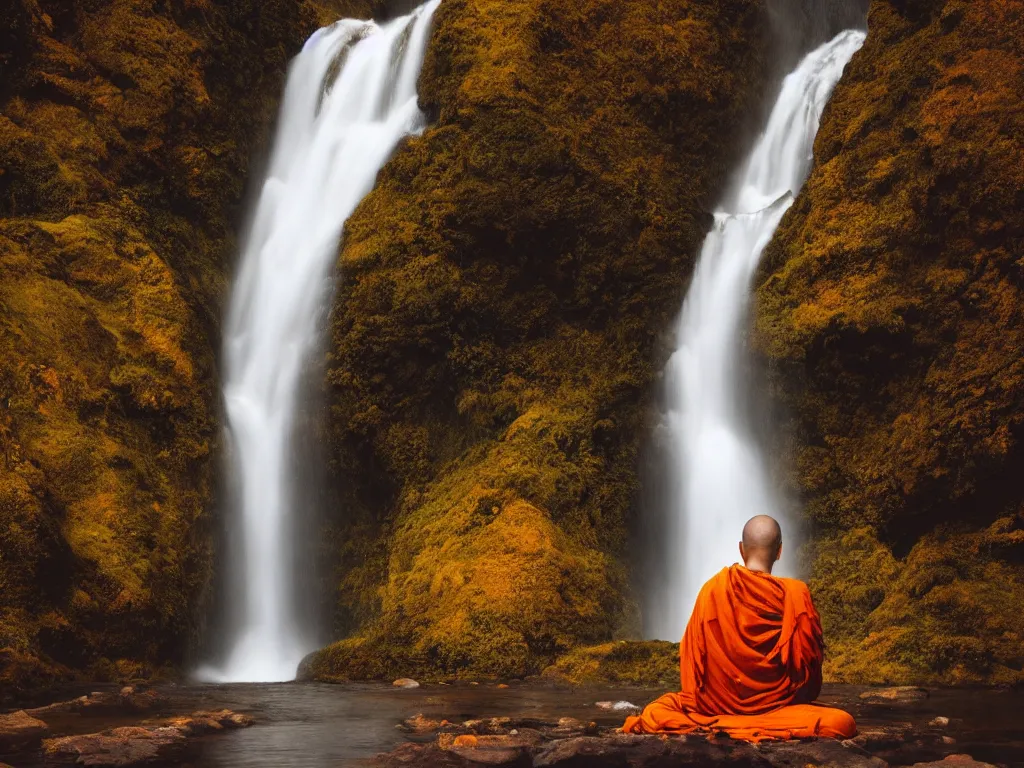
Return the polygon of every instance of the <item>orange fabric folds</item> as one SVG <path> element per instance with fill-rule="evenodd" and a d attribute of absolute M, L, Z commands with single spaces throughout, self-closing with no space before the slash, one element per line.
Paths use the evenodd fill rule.
<path fill-rule="evenodd" d="M 752 741 L 816 736 L 851 737 L 856 731 L 852 718 L 846 712 L 810 704 L 821 690 L 822 638 L 821 622 L 804 582 L 781 578 L 736 565 L 722 570 L 702 588 L 681 644 L 681 693 L 667 695 L 648 706 L 640 716 L 628 718 L 622 730 L 635 733 L 708 731 L 729 733 L 733 737 Z"/>

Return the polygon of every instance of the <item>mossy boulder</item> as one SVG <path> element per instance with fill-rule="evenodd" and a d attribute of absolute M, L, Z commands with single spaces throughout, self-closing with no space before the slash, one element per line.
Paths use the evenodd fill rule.
<path fill-rule="evenodd" d="M 217 433 L 214 359 L 221 299 L 249 161 L 271 120 L 287 60 L 314 25 L 312 12 L 297 0 L 255 3 L 208 0 L 73 2 L 11 0 L 2 6 L 18 33 L 0 35 L 0 274 L 0 630 L 0 688 L 7 695 L 77 670 L 98 677 L 147 674 L 182 659 L 196 636 L 209 591 Z"/>
<path fill-rule="evenodd" d="M 309 661 L 322 678 L 374 677 L 428 670 L 441 674 L 521 676 L 538 673 L 570 648 L 601 643 L 637 631 L 626 546 L 637 493 L 637 466 L 653 381 L 663 353 L 656 343 L 677 313 L 695 253 L 709 225 L 709 213 L 750 128 L 745 119 L 763 99 L 767 21 L 763 3 L 746 0 L 717 3 L 596 0 L 570 4 L 545 0 L 445 0 L 438 9 L 419 89 L 432 127 L 400 148 L 345 228 L 328 355 L 328 438 L 340 510 L 324 540 L 336 563 L 335 637 L 345 638 Z"/>
<path fill-rule="evenodd" d="M 680 647 L 678 643 L 659 641 L 633 641 L 621 640 L 594 646 L 584 646 L 571 650 L 542 672 L 543 677 L 551 680 L 567 682 L 575 685 L 590 684 L 643 686 L 676 689 L 680 679 Z"/>
<path fill-rule="evenodd" d="M 893 2 L 877 0 L 871 4 L 868 41 L 846 70 L 821 123 L 812 175 L 768 249 L 758 281 L 755 344 L 768 366 L 792 444 L 793 493 L 803 501 L 816 539 L 811 551 L 812 587 L 818 597 L 830 646 L 829 673 L 836 679 L 884 681 L 1005 681 L 1022 678 L 1024 633 L 1019 607 L 1024 601 L 1019 469 L 1024 459 L 1024 275 L 1020 262 L 1024 246 L 1024 102 L 1024 17 L 1018 4 L 1001 0 Z"/>

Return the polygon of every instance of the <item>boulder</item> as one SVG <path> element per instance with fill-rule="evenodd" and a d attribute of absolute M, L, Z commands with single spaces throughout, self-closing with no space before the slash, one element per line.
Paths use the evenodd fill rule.
<path fill-rule="evenodd" d="M 44 722 L 31 716 L 24 711 L 18 711 L 11 714 L 0 715 L 0 752 L 10 752 L 37 746 L 48 732 L 48 726 Z"/>
<path fill-rule="evenodd" d="M 409 678 L 400 678 L 395 680 L 392 684 L 394 687 L 411 689 L 420 687 L 420 684 L 416 680 Z"/>
<path fill-rule="evenodd" d="M 43 742 L 44 755 L 47 762 L 73 762 L 77 765 L 95 768 L 117 768 L 168 762 L 181 758 L 186 745 L 186 736 L 180 728 L 164 726 L 160 727 L 121 727 L 98 733 L 50 739 Z"/>

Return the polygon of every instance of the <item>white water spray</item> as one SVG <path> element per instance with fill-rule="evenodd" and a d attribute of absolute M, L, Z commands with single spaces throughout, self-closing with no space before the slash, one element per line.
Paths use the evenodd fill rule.
<path fill-rule="evenodd" d="M 314 34 L 290 66 L 271 163 L 253 217 L 230 302 L 225 329 L 225 381 L 223 391 L 233 450 L 232 483 L 238 490 L 240 557 L 230 565 L 238 576 L 240 618 L 225 666 L 200 670 L 199 677 L 218 682 L 274 682 L 294 679 L 299 661 L 312 647 L 296 617 L 290 519 L 295 498 L 291 468 L 292 436 L 304 368 L 317 344 L 344 222 L 375 183 L 376 175 L 404 136 L 421 131 L 425 120 L 417 105 L 416 85 L 424 55 L 430 19 L 440 0 L 432 0 L 409 15 L 381 25 L 369 21 L 343 20 Z"/>
<path fill-rule="evenodd" d="M 678 346 L 666 368 L 668 410 L 661 426 L 668 448 L 673 473 L 667 535 L 673 552 L 647 610 L 647 635 L 673 641 L 680 640 L 702 584 L 719 570 L 739 559 L 737 545 L 744 522 L 755 514 L 772 514 L 787 528 L 743 408 L 742 327 L 748 312 L 751 280 L 762 253 L 811 170 L 813 145 L 823 110 L 847 63 L 864 42 L 865 33 L 850 29 L 810 53 L 786 79 L 763 134 L 743 166 L 738 183 L 715 216 L 714 225 L 703 246 L 677 328 Z"/>

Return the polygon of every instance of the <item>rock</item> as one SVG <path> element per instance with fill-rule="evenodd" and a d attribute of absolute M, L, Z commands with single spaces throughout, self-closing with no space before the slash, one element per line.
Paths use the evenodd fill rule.
<path fill-rule="evenodd" d="M 510 686 L 507 684 L 502 683 L 495 686 L 499 689 L 508 689 Z"/>
<path fill-rule="evenodd" d="M 942 742 L 948 745 L 952 745 L 956 743 L 956 738 L 946 735 L 942 736 Z"/>
<path fill-rule="evenodd" d="M 761 746 L 760 750 L 772 765 L 778 768 L 790 768 L 790 766 L 827 766 L 831 768 L 888 768 L 888 762 L 873 756 L 855 745 L 828 739 L 819 739 L 802 742 L 789 742 L 767 743 Z"/>
<path fill-rule="evenodd" d="M 939 761 L 920 763 L 916 763 L 910 768 L 997 768 L 991 764 L 974 760 L 970 755 L 964 754 L 952 754 Z"/>
<path fill-rule="evenodd" d="M 250 716 L 234 712 L 226 710 L 203 712 L 205 711 L 196 712 L 188 716 L 173 718 L 167 722 L 168 726 L 176 728 L 185 736 L 190 737 L 204 735 L 220 731 L 248 727 L 254 724 L 254 719 Z"/>
<path fill-rule="evenodd" d="M 941 716 L 937 716 L 930 721 L 929 724 L 931 726 L 941 727 L 945 727 L 949 725 L 950 721 L 948 717 Z"/>
<path fill-rule="evenodd" d="M 31 715 L 39 717 L 54 713 L 77 712 L 148 712 L 166 703 L 166 698 L 153 690 L 139 691 L 135 686 L 126 686 L 117 692 L 111 691 L 107 692 L 99 691 L 67 701 L 59 702 L 26 711 Z"/>
<path fill-rule="evenodd" d="M 911 686 L 897 686 L 886 688 L 869 690 L 861 693 L 859 698 L 870 703 L 903 704 L 919 701 L 928 697 L 928 691 L 922 688 Z"/>
<path fill-rule="evenodd" d="M 12 752 L 20 749 L 33 748 L 38 745 L 49 730 L 46 723 L 31 716 L 22 710 L 6 715 L 0 715 L 0 752 Z"/>
<path fill-rule="evenodd" d="M 416 680 L 409 678 L 400 678 L 393 681 L 392 686 L 399 688 L 404 688 L 411 689 L 420 687 L 420 684 Z"/>
<path fill-rule="evenodd" d="M 419 733 L 435 730 L 445 725 L 448 725 L 448 721 L 437 721 L 426 718 L 422 713 L 418 713 L 403 721 L 398 727 L 407 731 Z"/>
<path fill-rule="evenodd" d="M 478 738 L 474 735 L 467 735 L 469 734 L 457 736 L 454 740 L 453 745 L 455 747 L 476 747 L 478 744 Z"/>
<path fill-rule="evenodd" d="M 186 736 L 179 728 L 165 726 L 161 727 L 125 727 L 113 729 L 100 733 L 63 737 L 44 741 L 43 748 L 47 761 L 73 760 L 77 765 L 99 768 L 114 768 L 172 761 L 182 756 L 186 743 Z"/>

